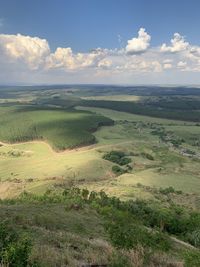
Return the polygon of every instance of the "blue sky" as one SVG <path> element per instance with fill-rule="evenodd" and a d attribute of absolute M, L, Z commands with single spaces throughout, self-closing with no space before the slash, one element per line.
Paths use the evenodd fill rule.
<path fill-rule="evenodd" d="M 2 33 L 14 34 L 19 33 L 26 35 L 37 36 L 44 38 L 48 40 L 52 48 L 59 46 L 70 46 L 79 51 L 85 51 L 97 47 L 114 48 L 118 46 L 118 33 L 122 36 L 125 41 L 130 38 L 137 32 L 140 27 L 145 27 L 148 32 L 153 36 L 152 44 L 157 45 L 162 42 L 169 40 L 174 32 L 179 32 L 187 37 L 192 43 L 200 43 L 200 15 L 199 17 L 200 4 L 200 0 L 170 0 L 166 1 L 162 0 L 65 0 L 29 0 L 0 0 L 0 17 L 5 20 L 5 25 L 1 29 Z"/>
<path fill-rule="evenodd" d="M 66 82 L 85 83 L 89 82 L 106 83 L 140 83 L 141 78 L 144 83 L 200 83 L 199 75 L 200 55 L 200 18 L 199 14 L 200 6 L 200 0 L 170 0 L 166 1 L 158 0 L 84 0 L 43 0 L 26 1 L 22 0 L 0 0 L 0 53 L 2 53 L 2 63 L 6 63 L 5 68 L 1 67 L 0 83 L 5 83 L 8 78 L 17 83 L 23 82 L 27 83 Z M 139 41 L 135 41 L 141 28 L 146 30 Z M 101 48 L 102 51 L 94 52 L 99 55 L 90 54 L 91 49 Z M 171 39 L 175 39 L 176 49 L 172 47 Z M 179 33 L 179 37 L 174 38 L 174 33 Z M 128 49 L 128 40 L 133 40 Z M 142 45 L 135 50 L 134 45 Z M 160 49 L 165 43 L 167 48 Z M 30 38 L 38 38 L 35 46 L 35 39 Z M 42 50 L 37 48 L 42 46 Z M 45 43 L 39 40 L 45 40 Z M 93 73 L 93 79 L 90 78 Z"/>

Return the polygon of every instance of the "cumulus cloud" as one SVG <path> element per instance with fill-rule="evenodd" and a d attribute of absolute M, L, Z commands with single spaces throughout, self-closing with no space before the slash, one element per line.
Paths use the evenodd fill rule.
<path fill-rule="evenodd" d="M 163 63 L 166 64 L 170 64 L 174 61 L 171 59 L 166 58 L 166 59 L 163 60 Z"/>
<path fill-rule="evenodd" d="M 50 49 L 48 43 L 45 39 L 41 39 L 37 37 L 24 36 L 20 34 L 14 35 L 12 35 L 0 34 L 0 49 L 2 53 L 7 56 L 7 58 L 11 61 L 19 60 L 25 62 L 32 69 L 36 69 L 43 63 L 46 56 L 50 53 Z"/>
<path fill-rule="evenodd" d="M 99 62 L 103 59 L 107 52 L 108 51 L 99 48 L 91 51 L 92 52 L 86 53 L 73 53 L 72 49 L 69 47 L 67 48 L 57 48 L 55 52 L 56 53 L 52 53 L 47 57 L 46 62 L 46 68 L 49 69 L 57 68 L 61 68 L 69 70 L 74 70 L 81 69 L 89 67 L 93 67 L 98 66 Z"/>
<path fill-rule="evenodd" d="M 187 62 L 180 61 L 177 63 L 177 67 L 180 68 L 185 68 L 187 66 Z"/>
<path fill-rule="evenodd" d="M 109 59 L 105 59 L 107 58 L 104 59 L 100 61 L 99 60 L 98 67 L 105 69 L 110 68 L 112 65 L 112 61 Z"/>
<path fill-rule="evenodd" d="M 111 49 L 106 49 L 98 48 L 85 52 L 74 52 L 71 47 L 57 47 L 54 52 L 51 50 L 47 40 L 37 37 L 25 36 L 20 34 L 14 35 L 0 34 L 0 76 L 1 82 L 5 82 L 10 79 L 28 81 L 33 80 L 37 82 L 67 82 L 105 82 L 97 79 L 104 79 L 107 83 L 109 79 L 115 82 L 126 82 L 130 81 L 134 82 L 141 79 L 138 77 L 142 77 L 141 81 L 143 82 L 145 77 L 154 78 L 156 83 L 160 76 L 164 82 L 164 75 L 170 75 L 169 79 L 178 73 L 181 78 L 182 71 L 184 71 L 184 77 L 187 72 L 191 72 L 196 73 L 200 72 L 200 46 L 191 44 L 185 40 L 183 36 L 178 33 L 175 33 L 169 45 L 165 44 L 149 49 L 151 37 L 143 27 L 138 32 L 138 37 L 127 41 L 127 45 L 123 47 Z"/>
<path fill-rule="evenodd" d="M 170 63 L 164 63 L 163 67 L 165 70 L 170 69 L 172 68 L 172 64 Z"/>
<path fill-rule="evenodd" d="M 164 52 L 169 52 L 174 53 L 184 51 L 188 48 L 189 44 L 189 43 L 185 41 L 185 38 L 178 33 L 174 33 L 174 37 L 171 40 L 171 45 L 167 46 L 167 45 L 165 42 L 161 47 L 161 51 Z"/>
<path fill-rule="evenodd" d="M 126 47 L 126 52 L 129 54 L 133 54 L 142 53 L 146 51 L 150 44 L 151 37 L 146 31 L 144 28 L 140 28 L 138 32 L 138 36 L 137 38 L 133 38 L 130 40 L 128 40 L 128 43 Z"/>
<path fill-rule="evenodd" d="M 158 61 L 154 59 L 150 58 L 143 59 L 145 58 L 142 57 L 136 58 L 130 58 L 124 63 L 126 64 L 120 64 L 116 66 L 116 69 L 121 73 L 125 72 L 134 73 L 148 73 L 155 72 L 155 73 L 163 71 L 162 70 L 162 64 Z"/>

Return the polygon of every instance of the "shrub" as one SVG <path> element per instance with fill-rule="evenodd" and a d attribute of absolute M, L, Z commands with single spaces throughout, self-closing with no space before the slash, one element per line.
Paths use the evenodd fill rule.
<path fill-rule="evenodd" d="M 114 165 L 112 168 L 113 174 L 114 172 L 117 176 L 120 175 L 121 175 L 127 172 L 127 171 L 123 169 L 117 165 Z"/>
<path fill-rule="evenodd" d="M 200 247 L 200 229 L 194 231 L 193 232 L 188 234 L 186 237 L 189 242 L 196 247 Z"/>
<path fill-rule="evenodd" d="M 185 266 L 190 267 L 199 267 L 200 265 L 200 252 L 198 251 L 186 251 L 183 255 L 185 263 Z"/>
<path fill-rule="evenodd" d="M 131 159 L 126 157 L 124 157 L 120 159 L 119 164 L 119 165 L 123 165 L 121 166 L 129 164 L 131 161 Z"/>
<path fill-rule="evenodd" d="M 26 237 L 20 237 L 17 233 L 13 228 L 9 227 L 7 222 L 4 222 L 0 224 L 0 262 L 11 267 L 24 267 L 28 266 L 29 258 L 29 254 L 30 256 L 32 246 L 31 243 L 30 239 Z"/>
<path fill-rule="evenodd" d="M 133 168 L 131 167 L 133 166 L 127 165 L 126 168 L 127 171 L 132 171 Z"/>
<path fill-rule="evenodd" d="M 154 160 L 154 158 L 151 154 L 144 152 L 142 153 L 141 154 L 141 155 L 149 160 Z"/>
<path fill-rule="evenodd" d="M 168 195 L 167 194 L 171 193 L 175 193 L 176 192 L 174 188 L 171 186 L 170 187 L 164 188 L 160 188 L 159 192 L 160 190 L 160 193 L 164 194 Z"/>
<path fill-rule="evenodd" d="M 2 261 L 8 264 L 10 265 L 8 266 L 24 267 L 28 266 L 29 254 L 30 256 L 31 248 L 31 243 L 29 239 L 25 238 L 22 239 L 15 243 L 11 243 L 6 249 L 3 253 Z"/>
<path fill-rule="evenodd" d="M 118 164 L 122 166 L 125 165 L 129 164 L 131 161 L 131 159 L 126 157 L 125 158 L 125 153 L 121 151 L 113 151 L 106 153 L 103 157 L 103 159 L 105 159 Z"/>
<path fill-rule="evenodd" d="M 87 200 L 89 196 L 89 191 L 86 189 L 82 189 L 82 196 L 84 200 Z"/>
<path fill-rule="evenodd" d="M 140 245 L 144 247 L 149 247 L 154 249 L 158 249 L 166 251 L 170 248 L 170 244 L 168 239 L 166 236 L 159 232 L 154 232 L 147 229 L 146 229 L 133 221 L 130 215 L 125 212 L 121 212 L 123 213 L 118 213 L 116 217 L 114 218 L 112 217 L 108 222 L 106 226 L 106 228 L 109 234 L 111 241 L 115 247 L 122 249 L 128 249 L 137 248 L 139 244 Z"/>
<path fill-rule="evenodd" d="M 119 252 L 117 253 L 113 253 L 111 260 L 111 263 L 108 265 L 111 267 L 129 267 L 133 266 L 129 263 L 129 260 L 126 254 L 125 256 L 123 253 L 119 253 Z"/>

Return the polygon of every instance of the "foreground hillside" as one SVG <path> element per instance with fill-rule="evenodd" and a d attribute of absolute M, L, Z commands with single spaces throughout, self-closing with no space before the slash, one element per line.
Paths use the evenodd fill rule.
<path fill-rule="evenodd" d="M 102 190 L 100 193 L 90 192 L 86 189 L 81 190 L 77 188 L 66 189 L 61 192 L 49 191 L 40 197 L 24 192 L 19 198 L 1 201 L 0 215 L 2 219 L 0 226 L 1 248 L 0 259 L 4 266 L 48 266 L 96 266 L 159 267 L 183 267 L 198 267 L 200 263 L 200 243 L 198 226 L 200 222 L 200 213 L 187 210 L 176 205 L 172 202 L 132 201 L 123 202 L 116 198 L 108 197 Z"/>

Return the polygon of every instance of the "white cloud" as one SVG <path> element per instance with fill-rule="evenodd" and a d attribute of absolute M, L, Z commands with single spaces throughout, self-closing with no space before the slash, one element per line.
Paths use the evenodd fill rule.
<path fill-rule="evenodd" d="M 110 68 L 112 65 L 112 61 L 109 59 L 104 59 L 100 61 L 99 60 L 98 67 L 105 69 Z"/>
<path fill-rule="evenodd" d="M 27 64 L 31 69 L 36 69 L 44 62 L 44 58 L 48 55 L 50 51 L 48 43 L 45 39 L 41 39 L 37 37 L 24 36 L 20 34 L 14 35 L 12 35 L 0 34 L 0 48 L 3 54 L 4 53 L 10 61 L 14 60 L 20 60 Z"/>
<path fill-rule="evenodd" d="M 107 50 L 103 50 L 99 48 L 92 51 L 88 53 L 79 53 L 75 54 L 70 47 L 66 48 L 57 48 L 55 52 L 49 55 L 46 60 L 46 69 L 61 68 L 67 70 L 74 70 L 81 69 L 89 67 L 93 67 L 98 66 L 99 62 L 103 59 L 107 52 Z"/>
<path fill-rule="evenodd" d="M 70 47 L 66 48 L 62 48 L 58 47 L 55 52 L 49 55 L 46 60 L 46 65 L 45 65 L 47 69 L 58 68 L 68 67 L 69 69 L 73 69 L 75 64 L 74 61 L 72 49 Z"/>
<path fill-rule="evenodd" d="M 25 36 L 20 34 L 14 35 L 0 34 L 0 79 L 2 83 L 6 83 L 10 80 L 28 82 L 32 81 L 37 83 L 41 82 L 56 83 L 102 82 L 114 82 L 124 83 L 140 81 L 142 84 L 147 80 L 154 83 L 176 81 L 176 77 L 179 77 L 180 81 L 200 72 L 200 46 L 191 44 L 185 41 L 184 37 L 177 33 L 175 33 L 170 45 L 164 44 L 160 46 L 149 49 L 151 37 L 146 32 L 144 28 L 141 28 L 138 33 L 138 37 L 129 40 L 126 47 L 112 50 L 99 48 L 86 52 L 74 52 L 71 47 L 58 47 L 53 52 L 50 48 L 47 40 L 37 37 Z M 199 76 L 195 79 L 200 81 Z M 184 71 L 184 78 L 181 72 Z"/>
<path fill-rule="evenodd" d="M 200 70 L 199 66 L 197 65 L 199 64 L 192 64 L 188 62 L 184 61 L 181 61 L 177 62 L 177 69 L 182 72 L 182 71 L 187 72 L 199 72 Z"/>
<path fill-rule="evenodd" d="M 163 62 L 164 64 L 168 64 L 169 62 L 169 64 L 173 62 L 173 60 L 171 59 L 164 59 Z"/>
<path fill-rule="evenodd" d="M 180 68 L 185 68 L 187 66 L 187 62 L 180 61 L 177 63 L 177 67 Z"/>
<path fill-rule="evenodd" d="M 145 59 L 141 57 L 139 58 L 131 58 L 126 61 L 125 64 L 117 65 L 116 68 L 120 73 L 126 72 L 133 73 L 135 72 L 136 73 L 161 72 L 162 70 L 162 66 L 160 62 L 156 60 L 150 59 L 152 58 L 146 59 Z"/>
<path fill-rule="evenodd" d="M 140 30 L 138 32 L 138 36 L 137 38 L 133 38 L 130 40 L 128 40 L 128 43 L 126 47 L 126 52 L 129 54 L 133 54 L 142 53 L 146 51 L 150 44 L 151 36 L 148 34 L 146 32 L 144 28 L 140 28 Z"/>
<path fill-rule="evenodd" d="M 189 43 L 185 41 L 185 38 L 178 33 L 174 33 L 174 37 L 175 38 L 171 39 L 171 46 L 168 46 L 164 43 L 161 47 L 161 51 L 164 52 L 169 52 L 174 53 L 184 51 L 188 48 L 189 44 Z"/>
<path fill-rule="evenodd" d="M 163 66 L 163 67 L 165 70 L 170 69 L 172 68 L 172 64 L 170 63 L 165 63 Z"/>

